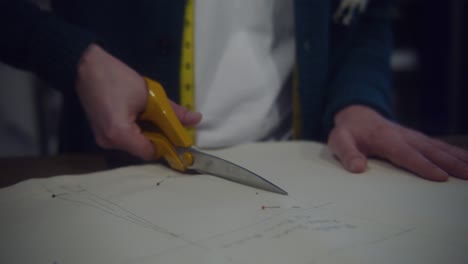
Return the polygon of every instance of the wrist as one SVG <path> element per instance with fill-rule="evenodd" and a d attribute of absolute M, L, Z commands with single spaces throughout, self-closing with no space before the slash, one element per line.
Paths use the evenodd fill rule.
<path fill-rule="evenodd" d="M 334 117 L 334 121 L 335 125 L 338 125 L 350 120 L 358 118 L 370 117 L 375 116 L 379 116 L 379 114 L 373 109 L 369 107 L 362 105 L 351 105 L 342 109 L 336 113 Z"/>

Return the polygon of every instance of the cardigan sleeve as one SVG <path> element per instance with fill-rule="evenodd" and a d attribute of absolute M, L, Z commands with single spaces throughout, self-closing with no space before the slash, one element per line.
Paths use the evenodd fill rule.
<path fill-rule="evenodd" d="M 334 117 L 336 113 L 347 106 L 356 104 L 368 106 L 376 110 L 389 119 L 393 117 L 392 108 L 391 78 L 390 59 L 392 47 L 392 41 L 390 9 L 390 1 L 376 0 L 371 0 L 366 11 L 355 19 L 350 26 L 336 24 L 332 26 L 332 48 L 330 52 L 330 77 L 325 98 L 325 113 L 323 117 L 325 138 L 334 126 Z"/>
<path fill-rule="evenodd" d="M 76 77 L 77 67 L 80 58 L 85 49 L 95 40 L 94 34 L 60 19 L 50 12 L 42 10 L 37 6 L 29 2 L 20 0 L 0 0 L 0 60 L 10 65 L 18 68 L 36 73 L 40 78 L 59 90 L 66 91 L 74 87 Z"/>

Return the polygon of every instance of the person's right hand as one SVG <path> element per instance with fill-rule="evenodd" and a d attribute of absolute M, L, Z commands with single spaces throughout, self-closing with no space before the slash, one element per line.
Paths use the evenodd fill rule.
<path fill-rule="evenodd" d="M 145 108 L 147 101 L 148 91 L 143 77 L 119 60 L 108 53 L 97 45 L 91 44 L 81 57 L 78 67 L 76 90 L 91 126 L 96 141 L 99 146 L 108 149 L 117 149 L 126 151 L 145 160 L 150 160 L 154 158 L 154 151 L 153 146 L 148 139 L 143 136 L 139 127 L 136 123 L 136 119 Z M 201 119 L 201 114 L 197 112 L 192 112 L 181 106 L 171 102 L 172 107 L 183 125 L 192 126 L 198 124 Z"/>

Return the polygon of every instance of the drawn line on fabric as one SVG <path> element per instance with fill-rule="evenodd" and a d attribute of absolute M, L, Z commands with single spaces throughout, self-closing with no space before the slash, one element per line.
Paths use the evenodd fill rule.
<path fill-rule="evenodd" d="M 100 200 L 100 202 L 95 204 L 90 203 L 89 204 L 87 200 L 83 201 L 62 197 L 57 198 L 67 201 L 77 203 L 94 208 L 102 212 L 107 213 L 118 218 L 142 227 L 180 239 L 190 244 L 200 246 L 202 246 L 180 235 L 160 226 L 155 224 L 148 220 L 122 207 L 116 203 L 103 198 L 79 185 L 74 188 L 70 186 L 66 186 L 65 185 L 66 189 L 72 190 L 77 193 L 81 196 L 88 195 L 87 198 L 92 201 Z M 171 179 L 171 175 L 166 177 Z M 103 205 L 101 207 L 97 205 Z M 68 194 L 64 196 L 71 195 Z"/>
<path fill-rule="evenodd" d="M 298 214 L 289 216 L 285 219 L 267 228 L 260 231 L 251 232 L 247 235 L 243 236 L 239 238 L 222 244 L 221 247 L 226 249 L 233 246 L 237 246 L 260 239 L 279 239 L 295 231 L 304 230 L 308 230 L 322 233 L 356 229 L 360 226 L 335 218 L 337 217 L 315 218 L 318 216 L 314 216 L 314 209 L 334 204 L 330 202 L 326 203 L 302 210 L 297 210 L 303 212 Z M 346 245 L 330 251 L 331 253 L 340 250 L 362 246 L 366 246 L 374 244 L 400 236 L 413 230 L 413 228 L 400 231 L 363 243 L 351 245 Z M 280 213 L 258 222 L 258 224 L 268 221 L 274 217 L 282 217 Z M 232 231 L 234 233 L 240 230 L 251 227 L 253 225 L 248 225 Z M 218 238 L 220 235 L 216 235 L 207 239 Z M 228 232 L 221 235 L 228 235 Z"/>
<path fill-rule="evenodd" d="M 73 187 L 69 186 L 61 186 L 62 189 L 69 192 L 61 192 L 57 194 L 53 191 L 42 184 L 38 183 L 49 193 L 51 193 L 53 198 L 90 207 L 100 211 L 144 228 L 147 228 L 157 232 L 163 233 L 173 237 L 180 238 L 188 242 L 191 242 L 168 230 L 155 224 L 148 220 L 140 216 L 139 216 L 115 203 L 105 199 L 93 193 L 79 185 Z"/>
<path fill-rule="evenodd" d="M 301 213 L 294 215 L 286 215 L 285 219 L 272 222 L 270 226 L 266 227 L 262 226 L 258 230 L 254 230 L 245 235 L 233 240 L 228 239 L 228 242 L 223 242 L 221 247 L 227 249 L 236 246 L 240 246 L 246 243 L 255 241 L 261 239 L 279 239 L 289 235 L 297 231 L 310 231 L 323 233 L 334 232 L 339 232 L 346 230 L 359 228 L 356 225 L 347 223 L 346 221 L 336 219 L 335 217 L 317 218 L 314 215 L 314 208 L 312 208 L 307 211 L 302 211 Z"/>
<path fill-rule="evenodd" d="M 156 181 L 156 186 L 160 186 L 162 183 L 171 178 L 174 178 L 174 175 L 168 175 L 161 179 L 158 179 L 157 183 Z"/>
<path fill-rule="evenodd" d="M 329 202 L 327 203 L 307 208 L 296 208 L 292 207 L 290 208 L 284 209 L 265 218 L 256 222 L 240 227 L 236 228 L 223 232 L 204 238 L 196 241 L 194 241 L 198 243 L 201 242 L 206 241 L 232 233 L 235 233 L 252 227 L 269 221 L 273 218 L 289 213 L 292 210 L 297 210 L 302 212 L 310 210 L 332 204 L 333 203 Z"/>
<path fill-rule="evenodd" d="M 416 228 L 409 228 L 399 232 L 391 234 L 387 236 L 373 240 L 367 242 L 355 244 L 356 245 L 346 245 L 329 251 L 328 254 L 332 255 L 340 251 L 349 250 L 351 250 L 360 247 L 365 247 L 370 245 L 374 245 L 380 243 L 406 234 L 411 232 Z"/>
<path fill-rule="evenodd" d="M 170 235 L 174 237 L 178 237 L 178 235 L 146 221 L 142 221 L 138 216 L 135 216 L 130 212 L 127 214 L 121 212 L 126 212 L 125 208 L 120 212 L 116 212 L 116 210 L 105 207 L 99 206 L 99 204 L 95 204 L 87 202 L 61 196 L 56 198 L 58 199 L 77 204 L 79 204 L 93 208 L 105 213 L 109 214 L 118 218 L 142 227 L 150 229 L 154 231 L 161 232 Z"/>

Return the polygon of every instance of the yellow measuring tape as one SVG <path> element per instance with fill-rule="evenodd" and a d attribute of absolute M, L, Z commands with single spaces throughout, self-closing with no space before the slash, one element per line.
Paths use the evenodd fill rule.
<path fill-rule="evenodd" d="M 195 11 L 194 0 L 187 0 L 185 8 L 184 22 L 182 44 L 180 78 L 180 104 L 193 112 L 195 109 L 195 75 L 194 66 L 195 68 L 194 57 L 195 44 L 194 38 L 195 18 L 194 9 Z M 293 80 L 293 139 L 300 139 L 301 124 L 298 84 L 298 70 L 297 65 L 294 67 Z M 194 142 L 196 142 L 196 131 L 194 127 L 187 127 L 187 132 Z"/>
<path fill-rule="evenodd" d="M 180 104 L 193 112 L 195 109 L 195 93 L 194 50 L 194 30 L 195 26 L 194 22 L 194 0 L 187 0 L 185 8 L 185 13 L 183 30 L 181 59 L 180 80 Z M 194 142 L 196 142 L 196 132 L 194 127 L 187 127 L 187 132 Z"/>

